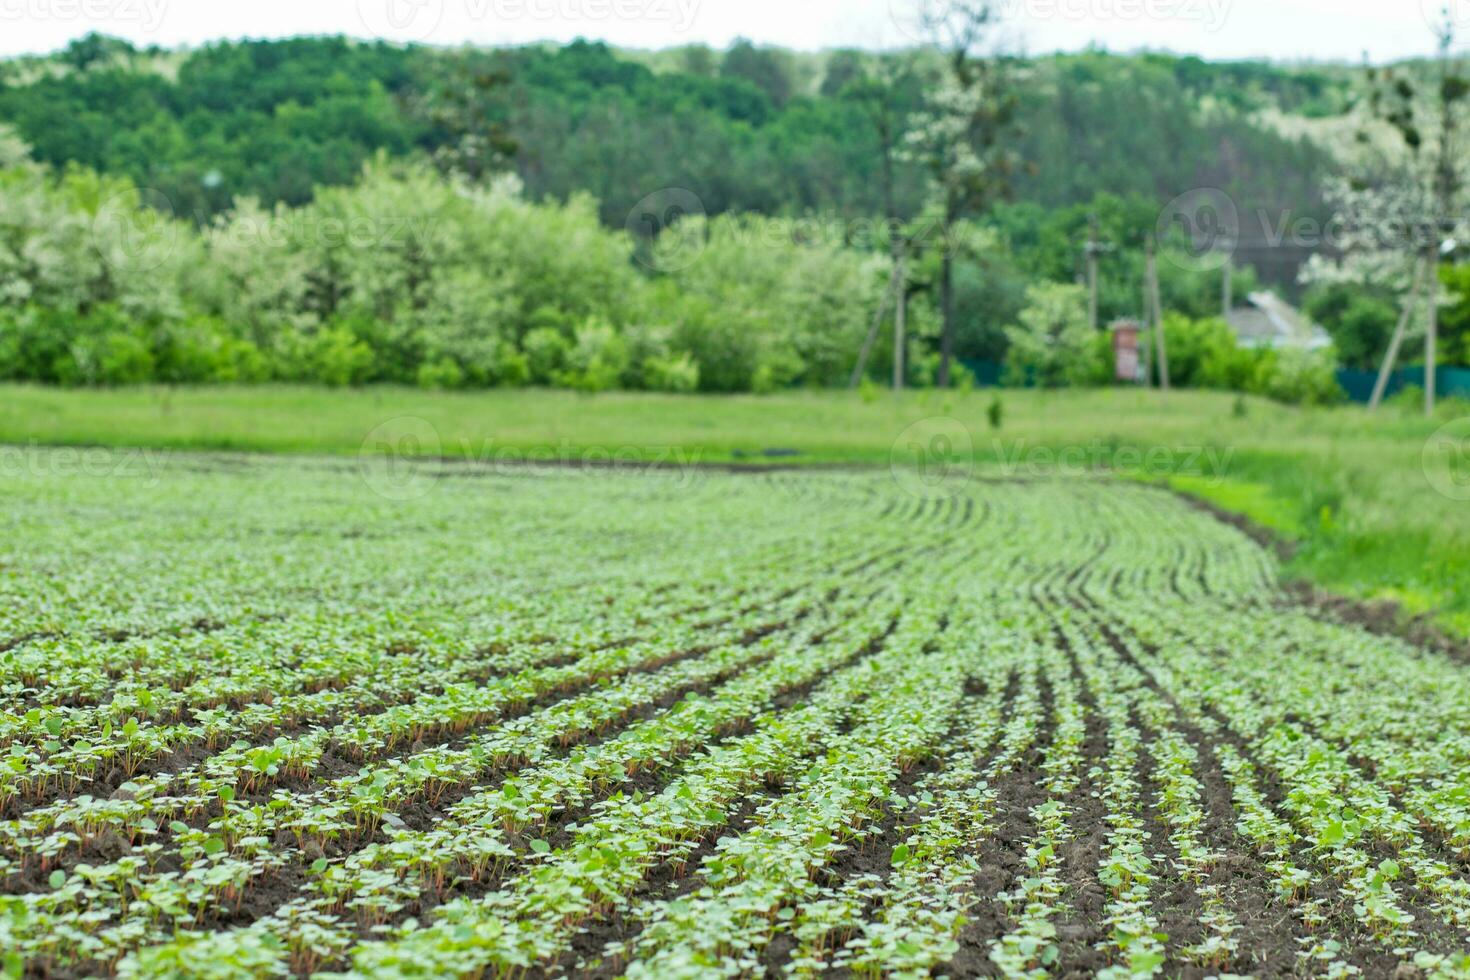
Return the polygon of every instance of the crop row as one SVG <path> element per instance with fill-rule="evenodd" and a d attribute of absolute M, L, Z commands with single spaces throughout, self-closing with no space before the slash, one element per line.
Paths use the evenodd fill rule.
<path fill-rule="evenodd" d="M 947 499 L 916 497 L 886 474 L 660 475 L 464 471 L 407 505 L 375 497 L 347 464 L 218 458 L 166 468 L 155 486 L 47 475 L 0 476 L 15 503 L 0 519 L 0 967 L 15 975 L 479 977 L 539 973 L 642 977 L 991 974 L 1017 978 L 1284 974 L 1469 976 L 1470 684 L 1462 664 L 1293 606 L 1277 588 L 1274 559 L 1237 531 L 1148 486 L 1075 479 L 1011 483 L 975 480 Z"/>

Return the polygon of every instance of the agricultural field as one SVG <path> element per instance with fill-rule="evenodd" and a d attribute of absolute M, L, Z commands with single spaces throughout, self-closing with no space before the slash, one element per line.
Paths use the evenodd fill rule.
<path fill-rule="evenodd" d="M 1470 638 L 1470 465 L 1458 475 L 1446 468 L 1441 435 L 1459 438 L 1458 462 L 1469 465 L 1470 405 L 1446 399 L 1440 419 L 1425 419 L 1419 404 L 1368 414 L 1360 408 L 1304 409 L 1218 392 L 1103 389 L 928 391 L 864 398 L 848 392 L 806 391 L 756 397 L 698 397 L 637 393 L 580 394 L 536 389 L 441 393 L 385 386 L 340 390 L 293 386 L 69 390 L 0 383 L 0 471 L 6 467 L 4 444 L 131 448 L 156 454 L 201 450 L 356 456 L 370 433 L 418 437 L 424 453 L 487 462 L 510 456 L 584 459 L 611 451 L 675 465 L 890 465 L 896 441 L 916 423 L 945 418 L 952 447 L 978 466 L 1001 476 L 1044 476 L 1061 460 L 1066 470 L 1103 470 L 1172 485 L 1262 525 L 1291 547 L 1282 573 L 1339 595 L 1397 605 L 1406 617 L 1428 617 L 1443 631 Z M 395 434 L 392 420 L 414 419 L 416 427 Z M 771 448 L 795 453 L 770 458 Z"/>
<path fill-rule="evenodd" d="M 0 476 L 0 965 L 11 976 L 815 976 L 1470 976 L 1470 673 L 1465 664 L 1299 605 L 1280 587 L 1276 554 L 1166 490 L 1100 474 L 1007 478 L 982 469 L 960 480 L 894 470 L 765 473 L 416 463 L 405 494 L 401 461 L 174 453 L 165 457 L 26 448 Z"/>

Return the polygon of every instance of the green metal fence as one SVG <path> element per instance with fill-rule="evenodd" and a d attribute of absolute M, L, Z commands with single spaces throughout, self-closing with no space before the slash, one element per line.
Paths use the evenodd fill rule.
<path fill-rule="evenodd" d="M 1352 402 L 1369 403 L 1377 376 L 1376 372 L 1342 369 L 1337 372 L 1337 380 Z M 1457 367 L 1441 367 L 1436 371 L 1437 393 L 1442 397 L 1459 396 L 1470 400 L 1470 369 Z M 1409 387 L 1424 388 L 1425 372 L 1424 366 L 1399 368 L 1390 377 L 1386 392 L 1388 398 Z M 978 384 L 983 387 L 994 387 L 1000 384 L 1004 369 L 1002 364 L 980 361 L 965 360 L 961 362 L 974 374 Z"/>
<path fill-rule="evenodd" d="M 1377 372 L 1344 369 L 1337 372 L 1338 382 L 1354 402 L 1369 403 L 1377 378 Z M 1436 386 L 1438 394 L 1442 397 L 1456 396 L 1470 399 L 1470 368 L 1444 367 L 1436 370 Z M 1408 387 L 1424 388 L 1426 374 L 1425 367 L 1419 366 L 1398 369 L 1391 375 L 1386 390 L 1386 396 L 1390 397 Z"/>

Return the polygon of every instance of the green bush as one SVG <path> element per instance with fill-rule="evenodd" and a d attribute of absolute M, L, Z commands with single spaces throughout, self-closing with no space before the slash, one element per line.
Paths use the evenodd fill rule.
<path fill-rule="evenodd" d="M 1262 351 L 1252 391 L 1285 403 L 1305 405 L 1330 405 L 1340 403 L 1346 396 L 1336 379 L 1336 359 L 1330 352 L 1318 352 L 1293 349 Z"/>
<path fill-rule="evenodd" d="M 1350 283 L 1333 282 L 1317 284 L 1308 292 L 1303 305 L 1304 312 L 1329 332 L 1343 364 L 1359 370 L 1375 370 L 1386 351 L 1399 317 L 1399 308 L 1391 296 Z"/>
<path fill-rule="evenodd" d="M 532 375 L 529 360 L 526 354 L 516 349 L 514 345 L 503 341 L 499 346 L 496 356 L 494 382 L 503 387 L 521 387 L 530 383 Z"/>
<path fill-rule="evenodd" d="M 1081 287 L 1068 284 L 1044 283 L 1027 289 L 1027 305 L 1017 323 L 1006 330 L 1010 344 L 1004 379 L 1009 386 L 1033 384 L 1045 387 L 1095 384 L 1107 371 L 1107 336 L 1092 329 L 1088 321 L 1086 293 Z"/>
<path fill-rule="evenodd" d="M 682 353 L 677 355 L 653 356 L 644 361 L 642 368 L 643 387 L 650 390 L 683 393 L 698 391 L 700 379 L 700 368 L 689 353 Z"/>
<path fill-rule="evenodd" d="M 53 367 L 66 351 L 66 330 L 49 322 L 58 314 L 34 307 L 6 308 L 0 305 L 0 380 L 24 380 L 54 383 L 58 380 L 54 374 Z"/>
<path fill-rule="evenodd" d="M 1336 357 L 1333 351 L 1309 351 L 1294 349 L 1250 349 L 1239 346 L 1234 333 L 1226 322 L 1218 318 L 1191 319 L 1178 313 L 1165 316 L 1164 328 L 1168 351 L 1171 384 L 1180 387 L 1210 388 L 1262 395 L 1285 403 L 1315 405 L 1335 404 L 1345 396 L 1336 380 Z"/>
<path fill-rule="evenodd" d="M 374 363 L 374 352 L 347 327 L 339 326 L 306 336 L 292 336 L 288 345 L 278 350 L 274 375 L 279 379 L 311 382 L 332 387 L 340 387 L 364 383 L 370 376 Z"/>
<path fill-rule="evenodd" d="M 269 363 L 265 355 L 249 340 L 226 337 L 221 340 L 214 381 L 228 383 L 257 383 L 269 380 L 271 376 Z"/>
<path fill-rule="evenodd" d="M 1242 357 L 1234 332 L 1224 320 L 1217 318 L 1191 319 L 1181 314 L 1171 313 L 1165 316 L 1163 326 L 1167 349 L 1171 383 L 1180 387 L 1241 388 L 1253 371 L 1250 357 Z"/>
<path fill-rule="evenodd" d="M 682 255 L 681 269 L 655 280 L 639 320 L 669 326 L 669 349 L 688 352 L 699 366 L 703 391 L 770 391 L 796 383 L 826 387 L 847 381 L 888 277 L 888 259 L 848 247 L 838 238 L 828 238 L 791 219 L 722 215 L 707 222 L 688 218 L 678 224 L 683 241 L 697 243 L 697 248 Z"/>
<path fill-rule="evenodd" d="M 594 392 L 610 390 L 620 386 L 624 372 L 628 369 L 628 355 L 623 340 L 610 324 L 593 320 L 576 330 L 576 343 L 566 354 L 566 369 L 558 373 L 556 380 L 559 385 L 581 391 Z"/>
<path fill-rule="evenodd" d="M 551 384 L 563 372 L 570 348 L 568 341 L 557 328 L 544 326 L 533 329 L 527 333 L 522 342 L 522 347 L 529 375 L 529 380 L 538 384 Z"/>
<path fill-rule="evenodd" d="M 760 354 L 749 388 L 756 393 L 767 394 L 789 386 L 801 376 L 805 366 L 798 354 L 788 348 L 777 347 Z"/>
<path fill-rule="evenodd" d="M 225 324 L 210 317 L 192 317 L 182 322 L 167 325 L 155 331 L 153 340 L 156 365 L 153 380 L 179 384 L 231 383 L 257 383 L 269 380 L 272 374 L 265 355 L 250 341 L 231 335 Z"/>
<path fill-rule="evenodd" d="M 465 375 L 458 362 L 451 358 L 446 357 L 421 365 L 418 370 L 416 380 L 419 387 L 429 389 L 453 389 L 461 387 L 464 383 Z"/>
<path fill-rule="evenodd" d="M 154 342 L 157 356 L 155 372 L 157 380 L 177 384 L 201 384 L 219 380 L 223 327 L 209 318 L 199 318 L 165 326 L 156 332 Z"/>

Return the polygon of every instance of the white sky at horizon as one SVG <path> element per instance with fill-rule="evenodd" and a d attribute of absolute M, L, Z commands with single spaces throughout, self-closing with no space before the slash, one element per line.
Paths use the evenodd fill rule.
<path fill-rule="evenodd" d="M 906 44 L 911 0 L 0 0 L 0 56 L 47 53 L 93 31 L 120 36 L 138 45 L 195 46 L 214 40 L 328 34 L 450 45 L 493 45 L 595 38 L 626 48 L 659 48 L 699 42 L 722 48 L 738 37 L 805 50 L 848 46 L 874 48 Z M 1094 45 L 1114 51 L 1163 50 L 1220 60 L 1258 57 L 1294 61 L 1358 61 L 1366 54 L 1375 62 L 1426 55 L 1434 49 L 1430 23 L 1445 7 L 1470 39 L 1470 0 L 1003 0 L 1016 46 L 1031 54 L 1078 50 Z"/>

